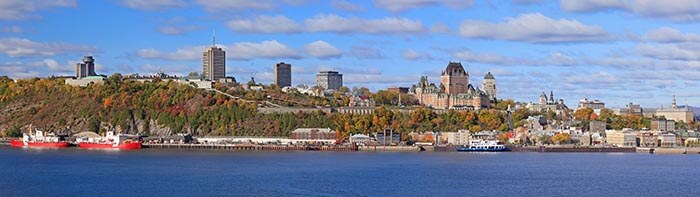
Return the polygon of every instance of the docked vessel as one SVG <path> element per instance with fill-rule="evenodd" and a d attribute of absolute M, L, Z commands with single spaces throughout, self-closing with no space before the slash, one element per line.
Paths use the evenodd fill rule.
<path fill-rule="evenodd" d="M 487 141 L 481 140 L 471 140 L 469 144 L 470 145 L 466 145 L 456 148 L 457 151 L 466 152 L 497 152 L 508 151 L 508 150 L 504 145 L 500 144 L 498 144 L 498 141 L 492 140 Z"/>
<path fill-rule="evenodd" d="M 77 139 L 77 143 L 79 148 L 94 149 L 141 149 L 142 144 L 138 141 L 130 138 L 134 138 L 132 136 L 120 134 L 115 135 L 114 132 L 107 132 L 106 137 L 94 138 L 89 138 Z"/>
<path fill-rule="evenodd" d="M 29 134 L 23 132 L 23 136 L 21 140 L 14 139 L 10 141 L 10 145 L 14 147 L 30 147 L 51 148 L 59 148 L 68 147 L 69 143 L 61 136 L 58 136 L 52 133 L 46 134 L 42 131 L 38 130 L 35 130 L 34 134 L 29 133 Z"/>

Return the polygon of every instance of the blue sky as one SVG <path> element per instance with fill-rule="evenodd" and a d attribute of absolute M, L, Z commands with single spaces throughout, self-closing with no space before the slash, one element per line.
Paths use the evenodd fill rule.
<path fill-rule="evenodd" d="M 293 64 L 293 84 L 315 84 L 314 72 L 332 69 L 343 72 L 346 86 L 364 86 L 376 90 L 392 86 L 409 86 L 417 82 L 421 75 L 427 75 L 431 81 L 438 83 L 440 71 L 451 61 L 461 61 L 471 76 L 470 81 L 479 87 L 485 72 L 491 72 L 496 76 L 499 97 L 525 101 L 536 101 L 540 92 L 553 90 L 557 98 L 562 98 L 571 106 L 575 106 L 580 98 L 601 99 L 610 107 L 624 106 L 628 102 L 640 103 L 645 107 L 669 106 L 672 95 L 676 94 L 681 104 L 699 105 L 700 65 L 700 2 L 692 0 L 510 0 L 471 1 L 467 0 L 378 0 L 368 1 L 332 0 L 282 0 L 278 1 L 218 0 L 55 0 L 2 0 L 0 4 L 0 74 L 17 78 L 72 74 L 75 63 L 87 54 L 95 56 L 100 74 L 123 73 L 152 74 L 162 69 L 167 73 L 181 75 L 194 71 L 201 72 L 201 53 L 204 48 L 211 45 L 212 31 L 216 32 L 217 45 L 227 50 L 227 74 L 245 82 L 254 76 L 257 82 L 271 83 L 274 63 L 282 61 Z"/>

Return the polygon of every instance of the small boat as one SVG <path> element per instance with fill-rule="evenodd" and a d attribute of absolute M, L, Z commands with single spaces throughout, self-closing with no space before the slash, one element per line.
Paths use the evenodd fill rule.
<path fill-rule="evenodd" d="M 111 131 L 106 133 L 106 137 L 95 138 L 79 139 L 78 147 L 82 148 L 91 149 L 141 149 L 142 146 L 141 142 L 132 139 L 128 139 L 132 136 L 120 134 L 116 135 Z"/>
<path fill-rule="evenodd" d="M 67 147 L 71 144 L 64 140 L 62 136 L 58 136 L 53 133 L 45 134 L 45 132 L 35 129 L 34 134 L 28 133 L 30 134 L 24 133 L 23 134 L 22 140 L 14 139 L 10 141 L 10 145 L 14 147 L 29 147 L 50 148 L 60 148 Z"/>
<path fill-rule="evenodd" d="M 508 149 L 503 145 L 498 143 L 498 141 L 494 140 L 485 141 L 483 140 L 471 140 L 469 144 L 470 145 L 466 145 L 456 148 L 457 151 L 464 152 L 497 152 L 508 151 Z"/>

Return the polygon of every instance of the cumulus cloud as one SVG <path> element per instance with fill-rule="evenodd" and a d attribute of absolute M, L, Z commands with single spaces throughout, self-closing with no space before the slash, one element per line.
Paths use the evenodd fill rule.
<path fill-rule="evenodd" d="M 649 31 L 645 34 L 644 39 L 646 41 L 665 43 L 693 42 L 700 42 L 700 34 L 690 33 L 684 33 L 676 29 L 668 27 L 663 27 L 655 29 Z"/>
<path fill-rule="evenodd" d="M 385 58 L 385 57 L 382 52 L 378 49 L 374 47 L 362 46 L 352 46 L 350 50 L 349 54 L 359 59 L 380 59 Z"/>
<path fill-rule="evenodd" d="M 365 11 L 365 8 L 359 5 L 351 3 L 347 1 L 343 0 L 332 0 L 330 3 L 333 8 L 349 12 L 361 12 Z"/>
<path fill-rule="evenodd" d="M 162 26 L 157 29 L 159 33 L 170 35 L 181 35 L 189 32 L 194 31 L 201 29 L 201 27 L 192 25 L 164 25 L 166 26 Z"/>
<path fill-rule="evenodd" d="M 234 10 L 243 10 L 247 9 L 260 10 L 270 10 L 276 8 L 275 1 L 267 1 L 245 0 L 197 0 L 195 1 L 206 9 L 206 10 L 211 11 Z"/>
<path fill-rule="evenodd" d="M 473 4 L 473 0 L 372 0 L 375 6 L 389 11 L 396 12 L 423 7 L 430 6 L 442 5 L 453 8 L 460 9 L 469 7 Z"/>
<path fill-rule="evenodd" d="M 130 8 L 135 9 L 150 11 L 162 10 L 166 9 L 179 8 L 185 7 L 187 5 L 185 1 L 183 0 L 121 0 L 122 5 L 123 5 Z"/>
<path fill-rule="evenodd" d="M 506 56 L 498 54 L 492 53 L 487 53 L 475 52 L 468 49 L 464 49 L 451 52 L 453 57 L 462 61 L 477 63 L 487 64 L 502 65 L 512 66 L 516 65 L 537 66 L 574 66 L 580 64 L 576 59 L 565 54 L 557 52 L 547 55 L 549 56 L 538 58 L 523 58 Z"/>
<path fill-rule="evenodd" d="M 177 60 L 198 60 L 202 58 L 202 54 L 207 46 L 188 46 L 190 47 L 179 48 L 174 52 L 164 52 L 151 48 L 141 49 L 136 52 L 136 55 L 142 58 L 149 59 Z"/>
<path fill-rule="evenodd" d="M 591 12 L 611 10 L 618 10 L 631 13 L 645 17 L 657 18 L 680 22 L 696 21 L 700 21 L 700 1 L 692 0 L 666 0 L 662 1 L 654 0 L 561 0 L 560 6 L 564 10 L 574 12 Z"/>
<path fill-rule="evenodd" d="M 415 33 L 424 32 L 426 29 L 423 24 L 419 21 L 403 18 L 389 17 L 377 19 L 348 18 L 331 14 L 321 14 L 309 19 L 305 21 L 308 31 L 315 32 L 355 33 L 385 34 L 398 33 Z"/>
<path fill-rule="evenodd" d="M 62 7 L 76 7 L 77 5 L 76 0 L 56 0 L 52 1 L 34 0 L 4 0 L 0 2 L 0 20 L 19 20 L 31 18 L 40 18 L 40 16 L 36 15 L 36 12 L 43 10 Z"/>
<path fill-rule="evenodd" d="M 598 26 L 588 25 L 583 24 L 575 20 L 561 19 L 553 19 L 545 16 L 539 13 L 529 13 L 520 15 L 515 18 L 507 18 L 505 22 L 499 23 L 491 23 L 486 21 L 474 20 L 467 20 L 462 22 L 460 26 L 460 34 L 465 37 L 472 38 L 491 39 L 517 41 L 536 43 L 555 43 L 578 42 L 599 42 L 612 40 L 612 36 L 602 28 Z"/>
<path fill-rule="evenodd" d="M 232 59 L 245 60 L 257 58 L 289 58 L 296 59 L 301 58 L 301 55 L 295 50 L 275 40 L 271 40 L 267 41 L 263 41 L 259 43 L 249 42 L 242 42 L 236 43 L 230 47 L 227 52 L 227 58 Z"/>
<path fill-rule="evenodd" d="M 28 39 L 18 38 L 0 38 L 0 52 L 10 57 L 17 57 L 40 56 L 51 56 L 59 54 L 72 53 L 91 53 L 98 52 L 97 48 L 90 46 L 65 43 L 60 42 L 48 43 L 36 42 Z"/>
<path fill-rule="evenodd" d="M 330 44 L 324 41 L 315 41 L 305 46 L 304 48 L 307 53 L 312 56 L 323 59 L 333 58 L 337 58 L 342 56 L 342 51 L 336 48 Z"/>
<path fill-rule="evenodd" d="M 661 44 L 657 45 L 647 44 L 641 44 L 636 47 L 636 51 L 641 55 L 648 57 L 665 60 L 682 60 L 686 61 L 693 60 L 700 60 L 700 44 L 690 43 L 688 44 Z"/>
<path fill-rule="evenodd" d="M 426 60 L 433 59 L 432 55 L 428 52 L 417 51 L 410 49 L 405 49 L 401 54 L 402 57 L 409 60 Z"/>
<path fill-rule="evenodd" d="M 232 20 L 227 23 L 228 28 L 235 32 L 246 33 L 295 33 L 303 31 L 303 26 L 292 20 L 284 16 L 259 16 L 253 19 L 240 19 Z"/>

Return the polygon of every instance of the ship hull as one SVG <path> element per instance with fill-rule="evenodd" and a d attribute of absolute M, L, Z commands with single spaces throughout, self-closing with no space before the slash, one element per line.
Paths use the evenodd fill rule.
<path fill-rule="evenodd" d="M 499 149 L 492 149 L 474 148 L 457 148 L 456 151 L 461 152 L 504 152 L 509 150 L 507 148 Z"/>
<path fill-rule="evenodd" d="M 110 144 L 91 143 L 87 143 L 83 142 L 78 144 L 78 147 L 82 148 L 91 149 L 133 149 L 141 149 L 141 143 L 137 142 L 126 143 L 120 144 L 117 146 Z"/>
<path fill-rule="evenodd" d="M 23 141 L 15 140 L 11 140 L 10 142 L 11 146 L 16 147 L 30 147 L 49 148 L 61 148 L 68 147 L 70 143 L 66 142 L 29 142 L 25 145 Z"/>

